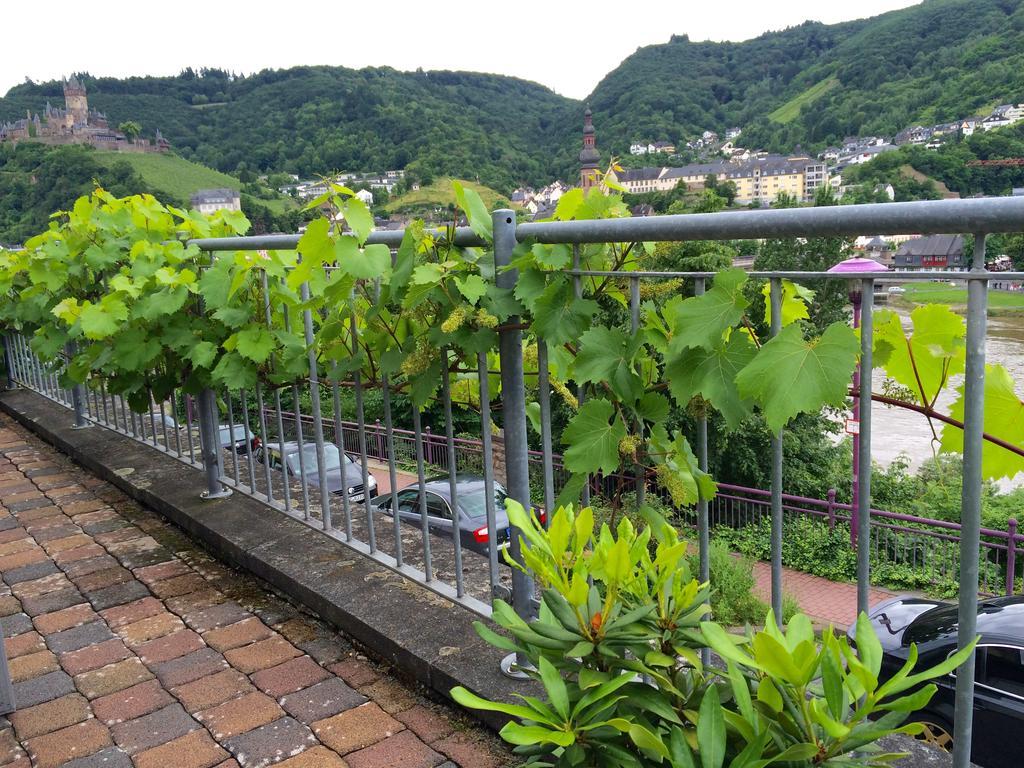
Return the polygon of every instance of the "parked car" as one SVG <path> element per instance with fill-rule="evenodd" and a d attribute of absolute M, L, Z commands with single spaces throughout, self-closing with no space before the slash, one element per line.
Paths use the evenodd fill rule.
<path fill-rule="evenodd" d="M 328 491 L 336 496 L 346 492 L 350 501 L 358 503 L 377 496 L 377 482 L 372 473 L 368 475 L 368 495 L 364 486 L 361 465 L 347 454 L 341 453 L 335 445 L 326 442 L 324 446 L 325 473 Z M 321 471 L 317 463 L 316 444 L 310 443 L 303 444 L 301 464 L 298 442 L 286 442 L 282 445 L 278 443 L 258 444 L 255 456 L 257 461 L 270 463 L 271 468 L 280 470 L 283 462 L 290 476 L 301 478 L 304 464 L 306 485 L 319 488 Z"/>
<path fill-rule="evenodd" d="M 976 652 L 972 751 L 971 760 L 983 768 L 1018 768 L 1021 764 L 1019 746 L 1009 736 L 1024 727 L 1024 596 L 985 599 L 979 602 L 977 628 L 980 638 Z M 946 658 L 957 649 L 958 605 L 922 598 L 900 597 L 880 603 L 870 611 L 869 617 L 883 648 L 881 680 L 892 676 L 906 661 L 911 643 L 916 643 L 919 654 L 918 670 L 923 670 Z M 952 749 L 956 672 L 933 681 L 939 688 L 927 707 L 914 714 L 911 719 L 924 723 L 926 731 L 917 738 L 947 751 Z"/>
<path fill-rule="evenodd" d="M 490 534 L 487 524 L 485 484 L 483 476 L 467 474 L 456 478 L 457 517 L 462 547 L 488 555 Z M 428 526 L 433 533 L 450 537 L 454 528 L 449 475 L 439 475 L 425 480 L 424 485 Z M 416 483 L 397 492 L 398 512 L 401 522 L 418 527 L 422 526 L 422 514 L 420 504 L 420 484 Z M 501 483 L 494 483 L 496 543 L 499 548 L 506 548 L 510 541 L 510 524 L 505 505 L 507 494 Z M 393 515 L 391 493 L 379 496 L 374 506 L 386 515 Z M 544 523 L 545 513 L 535 507 L 535 512 Z"/>
<path fill-rule="evenodd" d="M 243 454 L 247 453 L 247 445 L 251 445 L 251 449 L 256 449 L 259 444 L 259 439 L 253 435 L 252 430 L 247 431 L 244 425 L 218 425 L 218 432 L 221 448 L 229 448 L 238 454 Z"/>
<path fill-rule="evenodd" d="M 892 286 L 888 288 L 888 293 L 893 294 L 902 294 L 906 293 L 905 287 L 899 286 Z"/>

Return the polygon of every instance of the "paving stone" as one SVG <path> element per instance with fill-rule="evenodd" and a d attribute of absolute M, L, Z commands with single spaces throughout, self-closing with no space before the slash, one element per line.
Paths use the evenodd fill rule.
<path fill-rule="evenodd" d="M 419 704 L 394 716 L 403 723 L 426 743 L 430 744 L 451 734 L 455 729 L 449 717 L 444 716 L 424 705 Z"/>
<path fill-rule="evenodd" d="M 254 691 L 239 698 L 233 699 L 219 705 L 196 714 L 196 719 L 203 723 L 218 741 L 230 738 L 281 718 L 286 714 L 274 699 L 262 693 Z"/>
<path fill-rule="evenodd" d="M 6 616 L 15 614 L 22 611 L 22 607 L 20 601 L 14 596 L 10 594 L 7 594 L 0 597 L 0 616 Z"/>
<path fill-rule="evenodd" d="M 187 620 L 193 614 L 228 600 L 225 594 L 218 590 L 210 588 L 167 599 L 165 603 L 167 609 L 178 614 Z"/>
<path fill-rule="evenodd" d="M 125 568 L 134 569 L 165 562 L 174 559 L 173 553 L 165 548 L 159 547 L 160 548 L 137 552 L 131 551 L 119 552 L 115 555 Z"/>
<path fill-rule="evenodd" d="M 16 613 L 0 618 L 0 627 L 3 631 L 3 636 L 7 638 L 16 636 L 32 630 L 33 626 L 32 619 L 23 613 Z"/>
<path fill-rule="evenodd" d="M 459 766 L 473 766 L 473 768 L 502 768 L 508 764 L 508 758 L 497 754 L 490 746 L 477 735 L 463 732 L 457 732 L 445 738 L 434 743 L 432 747 L 456 762 Z"/>
<path fill-rule="evenodd" d="M 51 557 L 58 565 L 62 565 L 82 560 L 102 556 L 106 551 L 99 545 L 94 543 L 90 543 L 85 545 L 55 553 Z"/>
<path fill-rule="evenodd" d="M 46 646 L 38 632 L 29 631 L 7 639 L 4 642 L 6 653 L 9 660 L 23 655 L 46 650 Z"/>
<path fill-rule="evenodd" d="M 49 701 L 75 692 L 75 683 L 66 672 L 57 671 L 20 683 L 14 683 L 14 699 L 19 707 L 34 707 L 45 701 Z"/>
<path fill-rule="evenodd" d="M 341 712 L 363 704 L 367 701 L 366 697 L 351 688 L 338 677 L 330 678 L 300 691 L 284 696 L 280 703 L 288 713 L 300 721 L 308 724 L 317 721 L 325 719 Z"/>
<path fill-rule="evenodd" d="M 176 768 L 208 768 L 220 764 L 229 754 L 214 741 L 206 731 L 199 730 L 135 755 L 134 760 L 136 768 L 165 768 L 172 765 Z"/>
<path fill-rule="evenodd" d="M 77 530 L 78 526 L 74 526 L 77 532 L 72 535 L 61 538 L 53 539 L 47 542 L 44 548 L 51 555 L 84 546 L 94 543 L 92 537 L 86 535 Z M 63 528 L 67 526 L 59 526 Z"/>
<path fill-rule="evenodd" d="M 4 527 L 0 526 L 0 543 L 5 543 L 18 540 L 27 540 L 31 538 L 26 530 L 19 525 L 12 525 L 14 526 Z M 0 515 L 0 523 L 8 522 L 13 520 L 17 523 L 16 519 L 9 516 Z"/>
<path fill-rule="evenodd" d="M 20 552 L 2 557 L 0 557 L 0 572 L 5 572 L 9 570 L 44 561 L 48 559 L 46 553 L 40 548 L 34 548 L 31 550 Z"/>
<path fill-rule="evenodd" d="M 11 680 L 15 683 L 27 681 L 60 669 L 56 656 L 47 650 L 28 654 L 10 660 L 8 664 Z"/>
<path fill-rule="evenodd" d="M 107 728 L 94 718 L 28 741 L 24 744 L 32 758 L 33 764 L 39 768 L 56 768 L 73 759 L 90 755 L 111 744 L 111 737 Z"/>
<path fill-rule="evenodd" d="M 75 520 L 87 534 L 94 535 L 119 529 L 124 527 L 129 524 L 118 518 L 101 519 L 94 522 L 83 522 L 82 518 L 87 516 L 83 515 L 74 517 Z"/>
<path fill-rule="evenodd" d="M 61 507 L 65 514 L 72 516 L 83 513 L 97 511 L 107 506 L 102 500 L 96 499 L 82 501 L 77 501 L 69 503 L 61 503 Z"/>
<path fill-rule="evenodd" d="M 277 768 L 348 768 L 347 763 L 336 753 L 321 745 L 318 745 L 304 751 L 296 756 L 277 763 Z"/>
<path fill-rule="evenodd" d="M 35 563 L 10 570 L 3 573 L 3 579 L 9 585 L 11 585 L 25 581 L 31 581 L 52 574 L 61 572 L 59 568 L 50 560 L 46 560 L 41 562 Z"/>
<path fill-rule="evenodd" d="M 118 628 L 117 632 L 125 641 L 131 647 L 139 646 L 150 641 L 185 629 L 185 625 L 175 614 L 165 611 L 160 613 L 130 624 Z"/>
<path fill-rule="evenodd" d="M 74 588 L 74 586 L 63 573 L 56 573 L 36 579 L 15 584 L 11 588 L 11 592 L 20 599 L 39 597 L 62 590 Z"/>
<path fill-rule="evenodd" d="M 97 669 L 102 667 L 131 657 L 132 653 L 120 639 L 114 638 L 107 641 L 86 647 L 69 653 L 63 654 L 59 657 L 60 665 L 72 676 Z"/>
<path fill-rule="evenodd" d="M 394 714 L 409 709 L 417 703 L 415 695 L 405 686 L 391 678 L 383 678 L 371 684 L 361 687 L 360 691 L 376 702 L 379 706 L 390 714 Z"/>
<path fill-rule="evenodd" d="M 233 601 L 227 601 L 192 612 L 185 616 L 186 623 L 197 632 L 205 633 L 211 630 L 240 622 L 248 618 L 252 618 L 250 613 Z"/>
<path fill-rule="evenodd" d="M 290 717 L 285 717 L 225 741 L 225 745 L 243 768 L 263 768 L 279 761 L 286 756 L 293 756 L 314 745 L 316 741 L 309 728 Z"/>
<path fill-rule="evenodd" d="M 86 597 L 97 611 L 131 602 L 150 595 L 149 590 L 141 583 L 135 580 L 114 585 L 86 593 Z"/>
<path fill-rule="evenodd" d="M 129 721 L 163 708 L 168 705 L 174 703 L 175 699 L 162 687 L 158 680 L 153 679 L 93 700 L 92 707 L 96 717 L 109 725 Z"/>
<path fill-rule="evenodd" d="M 24 500 L 11 503 L 5 503 L 5 505 L 11 512 L 18 513 L 51 506 L 51 501 L 42 495 L 36 497 L 26 498 Z M 26 496 L 28 492 L 24 494 L 15 494 L 15 496 Z"/>
<path fill-rule="evenodd" d="M 135 647 L 135 653 L 147 664 L 157 664 L 181 657 L 206 646 L 201 637 L 191 630 L 184 629 L 152 640 Z"/>
<path fill-rule="evenodd" d="M 31 616 L 54 612 L 82 603 L 86 600 L 79 591 L 72 587 L 37 597 L 26 597 L 21 601 L 25 612 Z"/>
<path fill-rule="evenodd" d="M 301 655 L 295 647 L 279 636 L 275 636 L 249 645 L 227 651 L 224 656 L 231 665 L 248 674 L 280 664 L 289 659 Z"/>
<path fill-rule="evenodd" d="M 172 688 L 171 692 L 180 700 L 187 710 L 194 713 L 217 705 L 241 695 L 255 690 L 246 676 L 233 669 L 227 669 L 215 674 L 207 676 L 176 688 Z"/>
<path fill-rule="evenodd" d="M 208 631 L 203 636 L 205 642 L 213 648 L 222 652 L 272 637 L 275 633 L 257 618 L 251 616 L 242 621 Z"/>
<path fill-rule="evenodd" d="M 50 542 L 55 542 L 60 539 L 83 534 L 82 529 L 69 520 L 65 523 L 42 529 L 33 532 L 33 538 L 40 544 L 45 545 Z M 47 551 L 51 551 L 48 546 L 43 546 Z"/>
<path fill-rule="evenodd" d="M 33 537 L 26 536 L 6 542 L 0 543 L 0 557 L 27 551 L 37 548 L 37 544 Z"/>
<path fill-rule="evenodd" d="M 49 648 L 55 652 L 60 653 L 75 651 L 90 645 L 102 643 L 114 637 L 107 625 L 99 620 L 51 634 L 46 636 L 46 642 Z"/>
<path fill-rule="evenodd" d="M 405 725 L 396 720 L 371 701 L 362 705 L 342 712 L 329 718 L 314 722 L 311 726 L 316 737 L 326 745 L 342 755 L 370 746 L 391 736 L 405 729 Z"/>
<path fill-rule="evenodd" d="M 152 678 L 152 674 L 138 659 L 133 657 L 95 670 L 77 675 L 74 679 L 79 690 L 90 700 L 116 692 Z"/>
<path fill-rule="evenodd" d="M 16 731 L 18 738 L 22 741 L 73 725 L 88 719 L 91 715 L 88 701 L 79 694 L 75 693 L 34 706 L 21 708 L 7 716 Z"/>
<path fill-rule="evenodd" d="M 336 674 L 352 687 L 357 688 L 370 684 L 377 680 L 380 676 L 376 669 L 366 661 L 354 658 L 349 658 L 329 667 L 330 671 Z"/>
<path fill-rule="evenodd" d="M 444 762 L 445 758 L 425 744 L 411 731 L 404 731 L 364 749 L 345 755 L 345 762 L 352 768 L 432 768 Z"/>
<path fill-rule="evenodd" d="M 160 601 L 150 596 L 127 604 L 103 610 L 100 614 L 113 630 L 118 628 L 164 612 L 166 610 Z"/>
<path fill-rule="evenodd" d="M 117 747 L 109 747 L 89 756 L 76 759 L 64 764 L 63 768 L 134 768 L 131 759 L 124 751 Z"/>
<path fill-rule="evenodd" d="M 169 579 L 158 581 L 150 585 L 151 591 L 159 597 L 165 599 L 190 594 L 208 588 L 209 584 L 203 577 L 196 573 L 189 573 Z"/>
<path fill-rule="evenodd" d="M 98 615 L 87 602 L 53 612 L 39 615 L 34 617 L 33 621 L 37 629 L 45 635 L 63 631 L 96 620 Z"/>
<path fill-rule="evenodd" d="M 173 560 L 168 562 L 156 565 L 139 568 L 135 570 L 135 576 L 148 586 L 156 582 L 192 573 L 192 569 L 180 560 Z"/>
<path fill-rule="evenodd" d="M 130 721 L 112 725 L 110 731 L 116 743 L 130 755 L 143 751 L 175 739 L 201 727 L 184 709 L 180 704 L 174 703 L 156 711 Z"/>
<path fill-rule="evenodd" d="M 105 553 L 97 557 L 88 558 L 63 564 L 61 568 L 69 577 L 73 579 L 83 575 L 111 568 L 119 565 L 118 560 Z"/>
<path fill-rule="evenodd" d="M 228 665 L 224 658 L 218 653 L 207 647 L 181 657 L 155 665 L 154 669 L 158 677 L 167 688 L 172 688 L 198 679 L 225 669 Z"/>
<path fill-rule="evenodd" d="M 276 698 L 298 691 L 330 677 L 330 673 L 307 656 L 301 656 L 276 666 L 262 670 L 252 675 L 252 680 L 255 685 L 266 693 Z"/>
<path fill-rule="evenodd" d="M 78 577 L 74 580 L 77 588 L 85 593 L 133 580 L 132 572 L 120 566 L 115 566 Z"/>

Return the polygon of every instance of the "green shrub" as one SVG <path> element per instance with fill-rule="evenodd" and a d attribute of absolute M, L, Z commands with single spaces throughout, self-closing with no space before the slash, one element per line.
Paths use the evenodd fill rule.
<path fill-rule="evenodd" d="M 718 622 L 727 626 L 759 623 L 763 619 L 768 606 L 753 593 L 755 582 L 753 575 L 753 564 L 747 557 L 738 558 L 732 555 L 727 548 L 720 543 L 714 542 L 709 551 L 712 617 Z M 687 559 L 691 573 L 699 572 L 699 555 L 693 554 Z"/>

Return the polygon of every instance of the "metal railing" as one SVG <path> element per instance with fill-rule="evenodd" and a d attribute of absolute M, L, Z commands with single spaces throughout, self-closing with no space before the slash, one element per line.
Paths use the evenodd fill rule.
<path fill-rule="evenodd" d="M 407 518 L 386 515 L 351 492 L 347 473 L 339 496 L 320 472 L 332 450 L 349 447 L 340 425 L 339 384 L 321 376 L 311 358 L 311 376 L 302 384 L 266 392 L 204 393 L 197 406 L 202 459 L 211 496 L 223 495 L 224 487 L 251 495 L 325 532 L 434 590 L 487 615 L 491 594 L 510 594 L 515 609 L 524 616 L 533 610 L 534 588 L 527 577 L 498 564 L 499 519 L 492 488 L 496 483 L 486 356 L 481 353 L 478 363 L 486 537 L 485 554 L 479 557 L 464 550 L 462 535 L 444 535 L 444 521 L 432 515 L 424 485 L 426 466 L 423 413 L 411 409 L 413 456 L 418 484 Z M 1024 231 L 1024 198 L 1001 198 L 664 216 L 642 218 L 517 224 L 512 210 L 496 210 L 492 217 L 497 286 L 514 288 L 518 273 L 509 267 L 514 246 L 523 241 L 570 244 L 574 252 L 572 275 L 576 296 L 582 296 L 587 278 L 614 277 L 629 281 L 630 328 L 637 332 L 641 281 L 688 278 L 700 294 L 712 273 L 595 271 L 582 268 L 580 253 L 582 244 L 895 234 L 969 233 L 976 239 L 970 272 L 899 273 L 902 281 L 952 279 L 968 282 L 962 516 L 959 538 L 959 644 L 971 642 L 977 627 L 981 530 L 983 403 L 987 293 L 991 275 L 984 269 L 987 234 Z M 530 455 L 527 436 L 521 324 L 513 317 L 498 332 L 504 420 L 503 460 L 505 488 L 511 497 L 528 504 L 531 497 Z M 101 388 L 79 391 L 78 401 L 90 420 L 116 428 L 191 463 L 196 463 L 189 402 L 155 403 L 144 417 L 136 417 L 118 396 L 112 397 Z M 772 485 L 767 498 L 770 521 L 772 605 L 780 614 L 782 600 L 782 542 L 786 503 L 782 485 L 783 442 L 781 432 L 772 437 Z M 388 456 L 396 456 L 392 388 L 387 376 L 370 383 L 355 377 L 351 383 L 355 400 L 358 455 L 353 479 L 363 479 L 363 495 L 368 494 L 370 476 L 363 398 L 367 386 L 381 390 Z M 69 405 L 75 397 L 58 385 L 52 365 L 37 362 L 18 338 L 12 338 L 15 380 Z M 551 448 L 551 414 L 545 339 L 538 339 L 538 399 L 541 409 L 543 498 L 551 507 L 555 470 Z M 872 301 L 875 281 L 893 277 L 887 273 L 827 274 L 863 292 L 862 366 L 872 368 Z M 298 235 L 192 240 L 208 252 L 296 248 Z M 750 276 L 769 280 L 773 336 L 779 332 L 782 280 L 822 279 L 821 272 L 751 272 Z M 860 466 L 871 467 L 871 379 L 861 378 Z M 860 536 L 857 548 L 858 608 L 867 610 L 873 537 Z M 871 472 L 857 476 L 858 505 L 848 510 L 862 532 L 871 529 Z M 701 578 L 707 579 L 711 515 L 708 503 L 700 503 L 695 510 Z M 444 432 L 449 464 L 456 463 L 451 394 L 444 376 L 441 394 L 443 416 L 432 433 Z M 971 717 L 955 718 L 955 768 L 967 767 L 970 747 Z M 956 711 L 971 712 L 973 699 L 974 659 L 957 676 Z M 156 419 L 171 410 L 173 430 L 182 415 L 190 421 L 184 445 L 170 446 L 167 420 L 158 428 Z M 259 460 L 275 441 L 294 449 L 296 467 Z M 694 442 L 700 467 L 708 467 L 707 423 L 699 419 Z M 404 231 L 372 232 L 367 242 L 399 246 Z M 456 245 L 486 245 L 469 229 L 457 229 L 452 237 Z M 397 467 L 389 462 L 390 503 L 397 505 Z M 283 404 L 299 415 L 289 432 L 282 417 Z M 461 490 L 452 477 L 447 490 L 455 507 Z M 301 320 L 308 343 L 313 339 L 308 311 Z M 1024 279 L 1024 273 L 995 274 L 1000 281 Z M 510 552 L 518 557 L 518 537 L 511 531 Z M 303 428 L 304 409 L 312 419 L 312 434 Z M 329 443 L 324 423 L 339 424 Z M 227 450 L 217 436 L 227 433 Z M 309 408 L 302 407 L 304 393 L 309 395 Z M 258 433 L 262 447 L 251 440 Z"/>

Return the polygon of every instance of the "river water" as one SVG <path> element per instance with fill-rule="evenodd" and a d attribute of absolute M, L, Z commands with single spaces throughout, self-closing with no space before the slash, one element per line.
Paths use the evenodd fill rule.
<path fill-rule="evenodd" d="M 925 417 L 912 411 L 874 403 L 872 415 L 872 455 L 875 462 L 887 467 L 901 452 L 909 457 L 912 469 L 917 469 L 923 460 L 932 456 L 932 434 Z M 989 316 L 986 346 L 986 363 L 1003 365 L 1017 384 L 1024 382 L 1024 317 L 1016 315 Z M 962 382 L 962 376 L 957 376 L 940 396 L 937 405 L 938 410 L 946 414 L 959 395 L 955 390 Z M 882 392 L 885 376 L 881 368 L 873 372 L 873 392 Z M 1000 487 L 1007 490 L 1024 484 L 1024 472 L 1012 479 L 1000 482 Z M 891 307 L 901 318 L 906 329 L 911 329 L 910 310 Z M 936 423 L 936 430 L 941 437 L 941 423 Z M 1018 385 L 1018 395 L 1022 391 Z"/>

